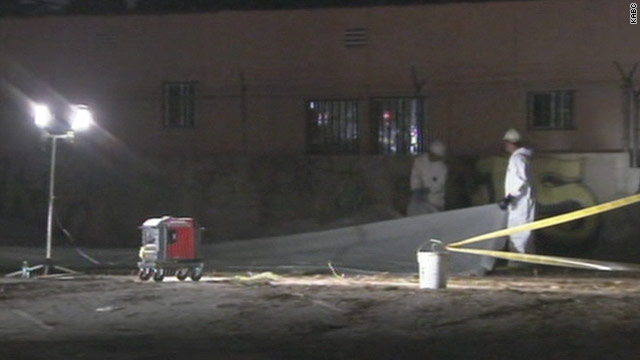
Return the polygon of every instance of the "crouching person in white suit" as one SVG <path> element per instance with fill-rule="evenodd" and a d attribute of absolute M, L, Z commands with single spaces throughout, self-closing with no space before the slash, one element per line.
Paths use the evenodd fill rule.
<path fill-rule="evenodd" d="M 429 147 L 429 152 L 416 158 L 413 165 L 410 178 L 410 184 L 412 192 L 412 196 L 407 211 L 408 216 L 432 213 L 443 211 L 445 206 L 445 187 L 448 169 L 444 161 L 446 150 L 445 144 L 438 140 L 434 140 Z"/>

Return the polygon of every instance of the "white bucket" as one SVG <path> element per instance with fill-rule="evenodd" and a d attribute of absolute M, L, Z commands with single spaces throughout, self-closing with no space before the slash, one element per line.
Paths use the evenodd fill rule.
<path fill-rule="evenodd" d="M 418 251 L 417 256 L 419 267 L 419 288 L 434 289 L 446 288 L 447 278 L 448 259 L 449 255 L 448 253 L 439 251 Z"/>

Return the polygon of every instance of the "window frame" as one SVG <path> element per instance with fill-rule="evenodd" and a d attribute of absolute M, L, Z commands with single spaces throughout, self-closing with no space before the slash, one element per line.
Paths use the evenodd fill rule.
<path fill-rule="evenodd" d="M 162 84 L 162 123 L 165 129 L 193 129 L 196 127 L 197 113 L 198 82 L 194 81 L 164 81 Z M 178 87 L 180 93 L 177 100 L 179 104 L 180 122 L 175 122 L 171 120 L 172 112 L 169 108 L 172 106 L 171 93 L 173 87 Z M 191 92 L 190 94 L 185 94 L 185 89 Z"/>
<path fill-rule="evenodd" d="M 428 138 L 426 133 L 427 131 L 426 117 L 427 99 L 425 96 L 409 95 L 411 96 L 379 96 L 370 98 L 370 110 L 372 143 L 374 147 L 375 154 L 393 156 L 413 156 L 423 154 L 426 152 Z M 395 100 L 417 100 L 419 105 L 418 119 L 416 120 L 417 130 L 417 150 L 413 153 L 409 148 L 400 152 L 398 151 L 393 152 L 385 151 L 383 146 L 380 141 L 380 121 L 382 120 L 376 110 L 376 102 L 381 101 L 392 101 Z M 411 139 L 408 146 L 411 147 Z"/>
<path fill-rule="evenodd" d="M 305 110 L 305 131 L 306 139 L 305 150 L 307 154 L 314 155 L 355 155 L 360 154 L 360 146 L 362 139 L 362 135 L 360 123 L 361 110 L 360 107 L 361 99 L 355 98 L 310 98 L 304 102 Z M 338 119 L 338 127 L 333 126 L 326 130 L 322 134 L 323 143 L 314 143 L 314 127 L 312 117 L 312 103 L 319 103 L 320 106 L 329 104 L 331 114 L 335 114 L 334 106 L 337 104 L 354 105 L 354 114 L 352 121 L 347 120 Z M 348 140 L 345 136 L 350 132 L 355 132 L 355 140 Z M 347 110 L 343 109 L 338 105 L 338 112 L 341 114 Z M 326 121 L 334 121 L 332 116 Z M 349 129 L 350 123 L 354 128 Z"/>
<path fill-rule="evenodd" d="M 527 91 L 526 95 L 527 109 L 527 129 L 534 131 L 567 131 L 576 130 L 576 113 L 575 109 L 576 89 L 551 89 L 549 90 L 535 90 Z M 535 97 L 541 95 L 551 95 L 549 114 L 549 125 L 545 126 L 535 125 L 535 107 L 534 105 Z M 561 109 L 557 109 L 558 97 L 560 97 L 560 102 L 565 103 L 568 95 L 571 103 Z M 558 115 L 564 112 L 568 113 L 568 120 L 566 115 L 560 115 L 561 119 L 557 119 Z"/>

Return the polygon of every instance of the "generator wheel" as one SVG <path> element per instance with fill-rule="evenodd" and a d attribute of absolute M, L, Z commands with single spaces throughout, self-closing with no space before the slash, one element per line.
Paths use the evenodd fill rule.
<path fill-rule="evenodd" d="M 149 280 L 151 278 L 152 274 L 150 270 L 151 269 L 140 269 L 139 273 L 138 275 L 140 280 L 145 281 Z"/>
<path fill-rule="evenodd" d="M 153 275 L 153 279 L 154 281 L 159 282 L 163 281 L 164 277 L 165 274 L 164 269 L 157 269 Z"/>
<path fill-rule="evenodd" d="M 202 268 L 198 267 L 196 268 L 194 268 L 189 271 L 190 273 L 190 277 L 192 281 L 198 281 L 201 279 L 202 275 Z"/>
<path fill-rule="evenodd" d="M 189 270 L 187 269 L 178 269 L 176 273 L 176 277 L 178 280 L 183 281 L 189 276 Z"/>

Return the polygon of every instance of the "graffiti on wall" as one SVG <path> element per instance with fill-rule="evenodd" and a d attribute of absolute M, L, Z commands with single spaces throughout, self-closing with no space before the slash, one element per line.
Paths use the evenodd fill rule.
<path fill-rule="evenodd" d="M 541 219 L 595 205 L 597 201 L 593 193 L 583 182 L 583 173 L 584 165 L 582 160 L 566 160 L 548 157 L 540 157 L 533 160 L 532 164 L 534 183 L 537 193 L 537 218 Z M 507 157 L 492 156 L 478 160 L 476 164 L 476 170 L 481 174 L 481 181 L 472 195 L 471 200 L 474 205 L 479 205 L 497 201 L 504 196 L 504 178 L 508 161 Z M 545 229 L 539 230 L 541 236 L 560 246 L 571 247 L 583 244 L 595 236 L 600 222 L 600 218 L 596 216 L 578 220 L 565 224 Z"/>

